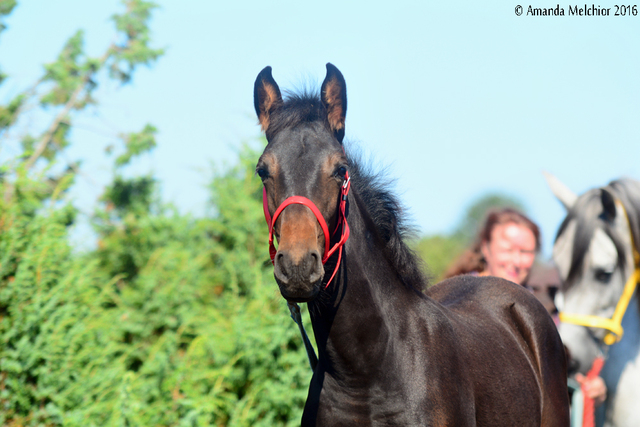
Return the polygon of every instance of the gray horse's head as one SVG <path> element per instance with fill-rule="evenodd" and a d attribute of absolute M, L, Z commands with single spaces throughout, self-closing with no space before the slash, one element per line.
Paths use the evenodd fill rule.
<path fill-rule="evenodd" d="M 613 181 L 608 186 L 590 190 L 579 196 L 575 195 L 555 177 L 547 174 L 547 181 L 552 191 L 568 211 L 559 229 L 553 249 L 553 257 L 563 280 L 563 285 L 556 297 L 556 304 L 560 312 L 581 315 L 588 315 L 610 318 L 613 314 L 626 282 L 634 270 L 632 240 L 637 245 L 640 240 L 640 183 L 629 179 Z M 572 359 L 578 363 L 578 370 L 584 373 L 589 370 L 596 356 L 600 355 L 606 330 L 598 328 L 591 328 L 562 322 L 559 328 L 561 338 L 570 351 Z"/>

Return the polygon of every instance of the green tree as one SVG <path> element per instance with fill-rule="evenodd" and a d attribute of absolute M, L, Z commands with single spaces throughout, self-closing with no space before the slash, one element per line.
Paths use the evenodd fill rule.
<path fill-rule="evenodd" d="M 0 180 L 0 424 L 10 426 L 248 426 L 298 425 L 310 375 L 302 342 L 273 281 L 266 245 L 266 226 L 262 216 L 260 183 L 253 170 L 259 153 L 245 145 L 235 166 L 216 172 L 211 184 L 211 215 L 207 218 L 193 218 L 160 201 L 153 176 L 125 177 L 121 169 L 154 146 L 156 129 L 148 124 L 140 132 L 123 135 L 123 150 L 114 159 L 113 182 L 107 186 L 92 219 L 99 241 L 97 250 L 77 254 L 69 245 L 68 226 L 74 219 L 75 209 L 60 197 L 72 184 L 79 165 L 63 163 L 60 155 L 71 142 L 69 137 L 76 115 L 95 102 L 95 87 L 106 78 L 128 83 L 138 65 L 154 63 L 162 51 L 150 48 L 147 23 L 154 5 L 140 0 L 125 1 L 125 13 L 113 16 L 119 39 L 98 58 L 88 58 L 83 49 L 81 31 L 70 38 L 57 60 L 47 66 L 39 82 L 0 107 L 0 137 L 7 141 L 16 122 L 35 107 L 49 111 L 52 121 L 19 140 L 23 152 L 2 167 Z M 0 13 L 9 14 L 16 2 L 0 1 Z"/>
<path fill-rule="evenodd" d="M 427 274 L 430 279 L 430 285 L 434 284 L 442 280 L 444 272 L 449 266 L 462 252 L 466 247 L 465 242 L 455 235 L 443 234 L 437 234 L 421 237 L 415 244 L 415 249 L 418 254 L 424 261 L 426 265 Z"/>
<path fill-rule="evenodd" d="M 476 238 L 478 231 L 486 217 L 489 211 L 509 207 L 520 211 L 526 213 L 525 207 L 521 201 L 514 197 L 499 193 L 488 193 L 478 198 L 470 204 L 470 206 L 466 209 L 464 217 L 456 228 L 453 234 L 460 238 L 464 243 L 470 244 Z"/>
<path fill-rule="evenodd" d="M 126 384 L 129 415 L 141 425 L 259 425 L 298 425 L 310 373 L 306 364 L 304 350 L 294 324 L 288 320 L 286 307 L 274 283 L 266 249 L 266 226 L 262 216 L 260 182 L 255 176 L 254 168 L 258 153 L 246 146 L 240 152 L 238 165 L 216 173 L 211 185 L 211 219 L 199 219 L 182 216 L 156 198 L 144 196 L 141 203 L 132 202 L 135 198 L 121 196 L 138 186 L 138 179 L 117 178 L 106 191 L 102 202 L 103 210 L 96 215 L 101 244 L 95 255 L 103 272 L 109 276 L 120 271 L 120 278 L 114 284 L 114 318 L 126 318 L 119 326 L 123 352 L 128 355 L 123 364 L 109 362 L 109 370 L 121 365 L 120 380 Z M 118 402 L 111 397 L 104 402 L 104 408 L 112 408 Z M 95 404 L 86 410 L 96 411 L 92 416 L 103 417 Z"/>
<path fill-rule="evenodd" d="M 51 208 L 32 217 L 16 206 L 0 216 L 0 392 L 0 424 L 32 426 L 209 425 L 248 426 L 298 425 L 310 375 L 302 342 L 273 281 L 266 248 L 266 227 L 261 212 L 260 181 L 253 175 L 257 152 L 244 148 L 238 165 L 217 173 L 211 185 L 213 217 L 200 219 L 181 216 L 153 196 L 148 203 L 120 203 L 104 216 L 96 215 L 102 246 L 95 251 L 75 256 L 68 245 L 67 230 L 57 217 L 64 211 Z M 132 201 L 112 188 L 128 185 L 125 179 L 108 188 L 101 203 L 102 209 L 118 200 Z M 131 259 L 131 264 L 124 265 L 121 259 Z"/>
<path fill-rule="evenodd" d="M 151 65 L 163 54 L 163 50 L 151 48 L 148 23 L 155 4 L 141 0 L 128 0 L 123 2 L 126 11 L 112 16 L 116 31 L 115 41 L 98 57 L 91 57 L 84 51 L 84 32 L 80 29 L 68 40 L 56 60 L 45 65 L 42 77 L 29 88 L 19 93 L 4 105 L 0 105 L 0 141 L 13 138 L 10 131 L 19 119 L 42 110 L 51 119 L 44 127 L 20 136 L 21 154 L 2 167 L 3 197 L 5 202 L 27 191 L 39 200 L 45 200 L 57 197 L 71 185 L 78 170 L 78 163 L 68 164 L 64 167 L 55 167 L 56 159 L 69 143 L 69 137 L 76 115 L 91 105 L 96 105 L 97 101 L 93 96 L 101 81 L 112 78 L 124 85 L 130 81 L 136 68 L 142 65 Z M 0 0 L 0 17 L 11 12 L 17 2 L 10 0 Z M 130 145 L 137 139 L 134 135 L 124 135 L 123 139 Z M 147 127 L 139 135 L 149 134 Z"/>
<path fill-rule="evenodd" d="M 467 207 L 461 220 L 450 234 L 439 234 L 426 236 L 418 240 L 415 245 L 416 251 L 426 263 L 428 271 L 433 283 L 442 280 L 446 270 L 451 264 L 475 239 L 484 219 L 490 210 L 508 207 L 514 208 L 526 214 L 523 203 L 517 198 L 499 193 L 488 193 L 477 198 Z"/>

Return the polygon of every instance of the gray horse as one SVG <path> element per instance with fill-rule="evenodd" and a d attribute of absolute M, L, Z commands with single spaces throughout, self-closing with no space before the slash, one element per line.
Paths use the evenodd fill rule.
<path fill-rule="evenodd" d="M 615 180 L 605 187 L 590 190 L 580 196 L 576 195 L 553 176 L 547 174 L 547 181 L 552 191 L 568 211 L 559 229 L 553 249 L 553 256 L 565 283 L 556 298 L 556 304 L 561 312 L 560 334 L 580 372 L 587 373 L 597 355 L 605 355 L 606 362 L 601 374 L 608 388 L 608 393 L 604 413 L 598 417 L 598 425 L 622 427 L 640 427 L 640 311 L 637 286 L 640 259 L 634 259 L 634 249 L 640 253 L 640 182 L 629 179 Z M 620 323 L 605 320 L 613 317 L 625 288 L 632 295 L 625 312 L 622 307 L 617 310 L 622 318 Z M 621 327 L 624 333 L 618 342 Z"/>

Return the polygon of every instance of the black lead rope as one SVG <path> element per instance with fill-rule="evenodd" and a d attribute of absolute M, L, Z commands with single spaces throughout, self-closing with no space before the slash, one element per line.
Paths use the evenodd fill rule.
<path fill-rule="evenodd" d="M 303 326 L 300 309 L 297 303 L 286 302 L 291 313 L 291 317 L 298 326 L 304 343 L 308 358 L 311 369 L 315 371 L 318 361 L 315 351 L 309 339 Z"/>

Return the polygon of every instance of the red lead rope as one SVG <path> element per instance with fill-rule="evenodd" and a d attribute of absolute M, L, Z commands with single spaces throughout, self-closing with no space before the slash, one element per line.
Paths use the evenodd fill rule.
<path fill-rule="evenodd" d="M 588 397 L 587 396 L 584 383 L 581 387 L 584 398 L 583 409 L 583 427 L 595 427 L 595 409 L 594 400 Z M 594 361 L 590 370 L 586 375 L 587 379 L 593 379 L 599 376 L 600 372 L 603 367 L 605 362 L 603 357 L 597 357 Z"/>
<path fill-rule="evenodd" d="M 286 199 L 283 202 L 276 210 L 272 218 L 269 212 L 266 188 L 263 188 L 263 208 L 266 221 L 269 227 L 269 254 L 273 264 L 277 251 L 274 245 L 274 226 L 278 217 L 286 207 L 292 204 L 301 204 L 308 207 L 315 216 L 321 227 L 325 238 L 325 247 L 322 261 L 323 265 L 338 250 L 338 261 L 331 277 L 325 286 L 326 289 L 335 276 L 340 265 L 343 245 L 347 240 L 349 236 L 349 227 L 346 218 L 346 204 L 347 198 L 350 188 L 350 178 L 347 172 L 345 176 L 345 181 L 342 186 L 341 195 L 341 199 L 339 205 L 338 220 L 333 235 L 341 226 L 342 232 L 340 240 L 330 249 L 330 237 L 327 224 L 319 210 L 316 206 L 310 199 L 300 196 L 293 196 Z"/>

